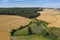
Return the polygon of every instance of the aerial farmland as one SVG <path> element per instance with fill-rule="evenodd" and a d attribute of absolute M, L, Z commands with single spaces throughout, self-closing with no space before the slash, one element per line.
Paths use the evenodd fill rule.
<path fill-rule="evenodd" d="M 0 40 L 41 40 L 39 39 L 44 40 L 60 40 L 60 31 L 59 33 L 60 27 L 60 10 L 55 9 L 51 8 L 53 9 L 49 8 L 0 8 Z"/>

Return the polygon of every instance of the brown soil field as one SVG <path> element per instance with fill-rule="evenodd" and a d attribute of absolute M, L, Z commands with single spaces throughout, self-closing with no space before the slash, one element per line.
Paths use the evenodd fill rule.
<path fill-rule="evenodd" d="M 42 14 L 36 18 L 39 20 L 42 20 L 47 22 L 50 23 L 47 27 L 53 27 L 60 28 L 60 10 L 52 9 L 43 9 L 43 11 L 39 12 L 38 13 Z"/>
<path fill-rule="evenodd" d="M 0 40 L 8 40 L 8 38 L 10 34 L 10 32 L 14 29 L 16 29 L 20 27 L 20 26 L 24 26 L 29 24 L 31 20 L 27 18 L 19 16 L 15 16 L 7 15 L 0 15 Z"/>

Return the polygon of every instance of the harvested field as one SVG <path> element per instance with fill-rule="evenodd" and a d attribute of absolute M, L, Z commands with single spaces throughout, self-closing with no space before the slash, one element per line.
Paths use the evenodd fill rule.
<path fill-rule="evenodd" d="M 9 40 L 9 33 L 0 31 L 0 40 Z"/>
<path fill-rule="evenodd" d="M 0 15 L 0 40 L 8 40 L 8 38 L 10 34 L 9 33 L 14 29 L 16 29 L 20 27 L 20 26 L 24 26 L 29 24 L 31 20 L 27 18 L 19 16 L 15 16 L 5 15 Z"/>
<path fill-rule="evenodd" d="M 60 28 L 60 15 L 58 15 L 56 16 L 57 20 L 53 23 L 49 24 L 48 27 L 55 27 Z"/>
<path fill-rule="evenodd" d="M 52 16 L 50 16 L 42 15 L 36 18 L 47 22 L 52 23 L 56 21 L 56 18 Z"/>
<path fill-rule="evenodd" d="M 42 20 L 47 22 L 50 23 L 47 27 L 53 27 L 60 28 L 60 11 L 55 9 L 43 9 L 43 11 L 37 13 L 40 13 L 41 15 L 37 17 L 38 20 Z"/>

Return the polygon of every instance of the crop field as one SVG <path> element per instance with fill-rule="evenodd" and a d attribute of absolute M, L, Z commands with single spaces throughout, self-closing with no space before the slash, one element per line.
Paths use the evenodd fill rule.
<path fill-rule="evenodd" d="M 0 31 L 0 40 L 9 40 L 9 38 L 10 36 L 8 32 L 4 32 Z"/>
<path fill-rule="evenodd" d="M 60 11 L 55 9 L 43 9 L 43 11 L 37 13 L 40 13 L 41 15 L 37 17 L 37 20 L 42 20 L 47 22 L 51 24 L 48 25 L 48 27 L 55 27 L 60 28 Z"/>
<path fill-rule="evenodd" d="M 8 38 L 10 34 L 9 33 L 14 29 L 16 29 L 20 27 L 20 26 L 24 26 L 29 24 L 30 23 L 30 19 L 18 16 L 14 16 L 6 15 L 0 15 L 0 39 L 2 40 L 6 40 L 4 39 L 8 40 L 6 39 Z"/>
<path fill-rule="evenodd" d="M 60 10 L 52 9 L 46 9 L 48 8 L 41 10 L 43 9 L 36 8 L 38 9 L 30 8 L 32 9 L 28 8 L 27 9 L 25 8 L 20 8 L 19 11 L 17 7 L 17 9 L 15 8 L 11 9 L 2 9 L 4 10 L 0 9 L 1 10 L 0 19 L 0 40 L 60 40 L 60 35 L 59 37 L 60 33 Z M 3 11 L 3 15 L 2 13 Z M 22 10 L 21 11 L 21 9 L 22 9 Z M 8 10 L 8 11 L 7 12 L 7 10 Z M 13 12 L 13 10 L 14 10 L 14 11 Z"/>

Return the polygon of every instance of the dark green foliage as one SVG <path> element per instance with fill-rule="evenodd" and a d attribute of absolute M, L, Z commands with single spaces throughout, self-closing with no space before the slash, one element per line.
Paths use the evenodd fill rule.
<path fill-rule="evenodd" d="M 29 18 L 34 18 L 40 15 L 41 14 L 36 12 L 44 10 L 41 8 L 0 8 L 0 14 L 3 15 L 14 15 L 23 16 Z"/>
<path fill-rule="evenodd" d="M 46 37 L 53 39 L 53 40 L 57 40 L 58 37 L 53 33 L 50 34 Z"/>
<path fill-rule="evenodd" d="M 18 30 L 13 30 L 9 33 L 12 33 L 9 35 L 14 36 L 14 33 Z"/>
<path fill-rule="evenodd" d="M 28 26 L 28 35 L 31 35 L 33 33 L 30 26 L 29 28 Z"/>
<path fill-rule="evenodd" d="M 24 28 L 24 26 L 20 26 L 17 30 L 20 30 Z"/>
<path fill-rule="evenodd" d="M 49 34 L 46 30 L 42 30 L 41 34 L 45 37 L 49 35 Z"/>

